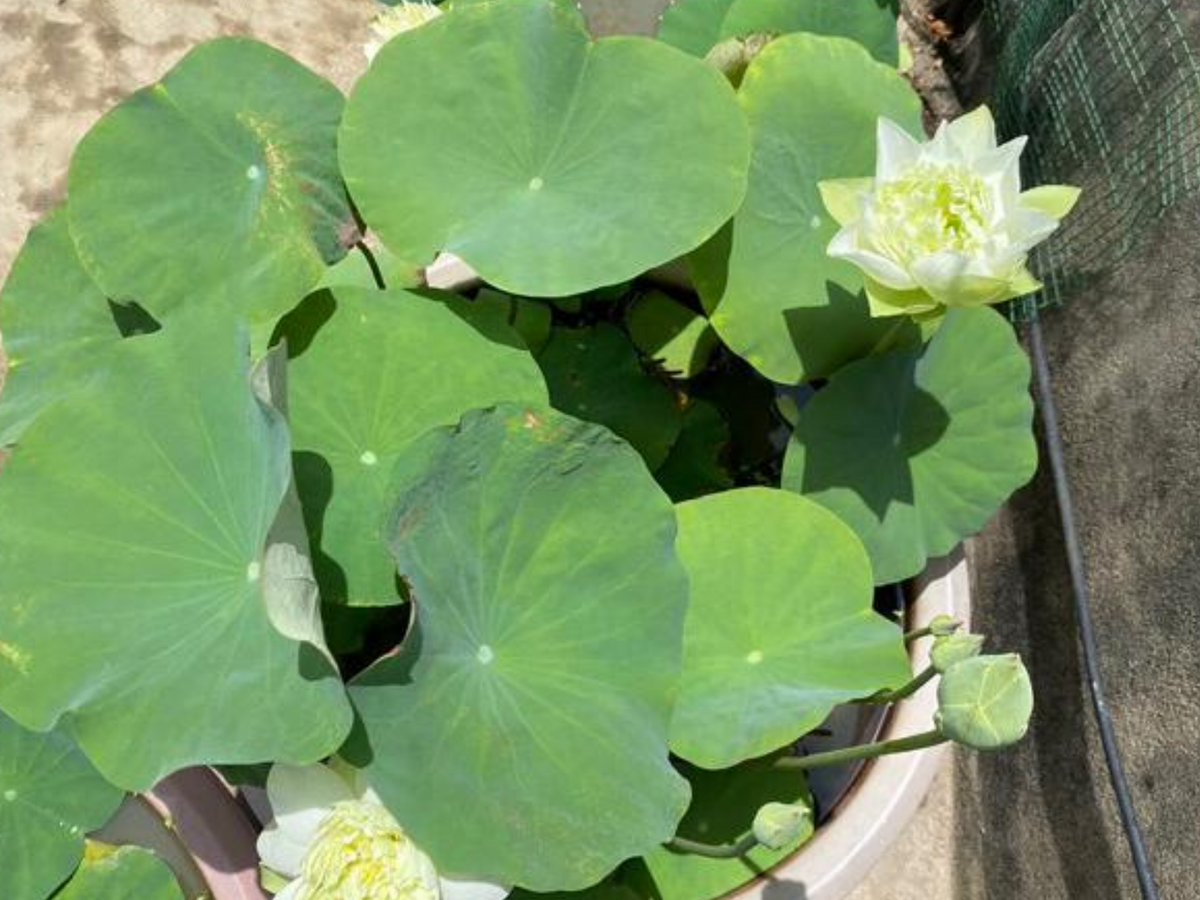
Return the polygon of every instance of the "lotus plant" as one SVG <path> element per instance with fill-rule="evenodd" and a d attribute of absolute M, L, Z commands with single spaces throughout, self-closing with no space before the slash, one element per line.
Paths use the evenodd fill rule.
<path fill-rule="evenodd" d="M 502 900 L 509 892 L 610 891 L 671 900 L 721 897 L 792 855 L 822 825 L 807 771 L 945 743 L 995 750 L 1025 734 L 1033 699 L 1019 658 L 982 655 L 982 640 L 942 618 L 919 629 L 879 602 L 978 531 L 1037 468 L 1028 357 L 996 304 L 1036 288 L 1029 252 L 1056 229 L 1079 193 L 1065 186 L 1021 190 L 1021 138 L 1001 145 L 985 108 L 921 138 L 921 100 L 900 72 L 895 15 L 875 0 L 840 0 L 848 15 L 816 15 L 807 3 L 678 0 L 657 38 L 595 37 L 572 0 L 404 2 L 376 22 L 370 63 L 349 95 L 278 50 L 242 37 L 208 42 L 98 120 L 73 154 L 67 199 L 30 233 L 0 298 L 0 324 L 10 365 L 0 402 L 0 898 L 46 900 L 67 880 L 113 875 L 113 895 L 140 896 L 141 855 L 85 852 L 85 841 L 125 799 L 188 766 L 216 766 L 241 786 L 265 786 L 274 812 L 258 843 L 264 884 L 285 900 Z M 937 681 L 941 705 L 928 730 L 857 746 L 809 741 L 833 716 L 906 701 Z"/>

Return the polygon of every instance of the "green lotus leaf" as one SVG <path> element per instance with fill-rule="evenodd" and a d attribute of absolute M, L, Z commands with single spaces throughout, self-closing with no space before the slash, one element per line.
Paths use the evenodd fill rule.
<path fill-rule="evenodd" d="M 0 712 L 0 861 L 0 896 L 8 900 L 43 900 L 77 868 L 84 851 L 84 834 L 102 826 L 120 806 L 125 794 L 104 780 L 65 733 L 58 730 L 42 733 L 28 731 Z M 0 658 L 8 659 L 16 650 L 0 641 Z"/>
<path fill-rule="evenodd" d="M 703 371 L 718 344 L 717 337 L 704 317 L 660 291 L 651 291 L 636 297 L 625 314 L 631 340 L 644 355 L 658 363 L 664 372 L 680 378 L 691 378 Z"/>
<path fill-rule="evenodd" d="M 871 316 L 865 292 L 852 293 L 831 282 L 827 286 L 827 305 L 792 309 L 787 314 L 792 346 L 801 366 L 800 381 L 827 379 L 848 363 L 889 350 L 917 348 L 922 342 L 922 328 L 906 316 L 884 318 Z"/>
<path fill-rule="evenodd" d="M 228 37 L 197 46 L 158 83 L 135 93 L 103 117 L 81 141 L 72 160 L 69 179 L 71 231 L 83 262 L 103 291 L 114 300 L 135 300 L 161 320 L 183 305 L 230 303 L 255 322 L 269 322 L 294 305 L 324 276 L 326 264 L 337 261 L 357 233 L 338 171 L 335 136 L 344 101 L 338 90 L 281 52 L 251 40 Z"/>
<path fill-rule="evenodd" d="M 493 342 L 539 354 L 550 338 L 553 316 L 551 306 L 543 301 L 517 297 L 487 288 L 481 288 L 473 299 L 458 294 L 427 289 L 422 294 L 440 299 L 481 334 Z"/>
<path fill-rule="evenodd" d="M 0 478 L 0 627 L 7 651 L 0 656 L 0 707 L 26 727 L 47 730 L 61 717 L 94 764 L 114 783 L 131 790 L 145 789 L 170 772 L 197 762 L 254 762 L 271 759 L 307 764 L 336 750 L 350 726 L 350 710 L 340 679 L 319 648 L 284 637 L 316 619 L 302 614 L 307 565 L 294 537 L 272 535 L 291 477 L 288 433 L 282 416 L 258 400 L 252 391 L 248 341 L 234 327 L 202 315 L 183 319 L 160 334 L 120 342 L 103 377 L 50 407 L 29 427 Z"/>
<path fill-rule="evenodd" d="M 578 18 L 580 26 L 587 26 L 579 3 L 574 0 L 548 0 L 558 9 L 567 14 Z M 483 3 L 493 2 L 493 0 L 454 0 L 448 5 L 453 9 L 461 9 L 473 6 L 477 6 Z"/>
<path fill-rule="evenodd" d="M 678 554 L 689 574 L 692 591 L 686 624 L 683 676 L 669 735 L 672 752 L 707 769 L 725 768 L 782 748 L 819 725 L 838 704 L 904 684 L 911 676 L 900 629 L 873 611 L 874 586 L 867 554 L 851 529 L 819 504 L 774 488 L 743 488 L 679 504 Z"/>
<path fill-rule="evenodd" d="M 938 690 L 938 711 L 935 715 L 936 726 L 944 735 L 957 743 L 979 750 L 996 750 L 1015 743 L 1023 738 L 1028 729 L 1034 702 L 1031 682 L 1020 657 L 1014 654 L 993 656 L 979 656 L 959 662 L 947 670 L 940 680 Z"/>
<path fill-rule="evenodd" d="M 537 359 L 549 387 L 551 402 L 556 409 L 609 428 L 637 449 L 651 470 L 657 469 L 667 457 L 680 432 L 683 415 L 670 388 L 645 370 L 630 339 L 618 327 L 603 323 L 586 329 L 557 329 Z"/>
<path fill-rule="evenodd" d="M 757 812 L 765 804 L 779 801 L 810 805 L 811 799 L 802 773 L 771 769 L 772 759 L 749 762 L 731 770 L 712 772 L 689 766 L 683 767 L 694 792 L 692 803 L 679 828 L 679 836 L 709 844 L 732 844 L 749 831 Z M 645 857 L 646 873 L 632 879 L 644 900 L 709 900 L 726 895 L 749 883 L 786 858 L 811 837 L 813 829 L 811 815 L 799 837 L 777 852 L 760 845 L 741 859 L 714 859 L 677 852 L 664 847 L 657 848 Z"/>
<path fill-rule="evenodd" d="M 674 0 L 663 12 L 657 38 L 661 41 L 702 59 L 721 39 L 722 25 L 735 0 Z"/>
<path fill-rule="evenodd" d="M 351 688 L 374 754 L 367 775 L 397 818 L 444 871 L 472 873 L 537 891 L 578 890 L 595 883 L 623 860 L 669 840 L 688 802 L 688 787 L 669 764 L 666 732 L 679 671 L 688 589 L 686 575 L 674 556 L 674 511 L 635 452 L 605 429 L 549 410 L 507 406 L 469 413 L 456 429 L 437 429 L 406 449 L 397 465 L 399 492 L 392 547 L 417 609 L 416 627 L 399 658 L 383 663 Z"/>
<path fill-rule="evenodd" d="M 655 478 L 672 499 L 679 502 L 730 488 L 734 483 L 725 462 L 726 452 L 732 439 L 729 426 L 717 408 L 707 401 L 693 399 L 684 411 L 680 433 L 666 460 L 655 472 Z"/>
<path fill-rule="evenodd" d="M 484 288 L 473 298 L 439 290 L 423 290 L 422 295 L 438 299 L 453 313 L 488 341 L 517 350 L 528 350 L 526 342 L 512 324 L 515 308 L 510 296 Z"/>
<path fill-rule="evenodd" d="M 737 96 L 750 123 L 753 148 L 747 194 L 729 229 L 691 259 L 695 281 L 712 323 L 725 344 L 770 379 L 789 385 L 809 376 L 806 367 L 822 340 L 818 328 L 835 327 L 837 345 L 873 345 L 880 327 L 844 304 L 847 315 L 818 316 L 808 311 L 840 301 L 831 284 L 855 294 L 861 288 L 861 276 L 847 263 L 827 257 L 826 248 L 839 227 L 825 209 L 817 183 L 830 178 L 870 175 L 874 168 L 876 119 L 886 115 L 915 134 L 921 133 L 920 101 L 908 84 L 894 69 L 873 60 L 861 46 L 849 40 L 800 33 L 776 39 L 751 63 Z M 867 332 L 861 338 L 847 333 L 846 327 L 857 321 Z"/>
<path fill-rule="evenodd" d="M 0 398 L 0 447 L 12 444 L 43 407 L 77 387 L 98 368 L 97 358 L 121 336 L 107 299 L 81 267 L 68 231 L 65 208 L 59 207 L 31 231 L 13 266 L 0 299 L 0 330 L 9 367 Z"/>
<path fill-rule="evenodd" d="M 786 34 L 801 32 L 852 39 L 864 45 L 878 61 L 895 67 L 900 59 L 896 13 L 870 0 L 676 0 L 663 12 L 658 39 L 698 57 L 705 57 L 714 46 L 725 40 L 757 34 Z"/>
<path fill-rule="evenodd" d="M 184 895 L 170 868 L 151 851 L 135 846 L 115 847 L 89 842 L 87 854 L 75 875 L 53 900 L 184 900 Z"/>
<path fill-rule="evenodd" d="M 523 296 L 564 296 L 630 278 L 693 249 L 712 235 L 737 207 L 744 193 L 748 146 L 745 122 L 730 86 L 714 68 L 648 38 L 621 37 L 590 40 L 577 22 L 543 0 L 510 0 L 459 9 L 386 44 L 355 89 L 346 108 L 339 146 L 348 186 L 365 219 L 395 253 L 406 259 L 429 261 L 441 249 L 461 257 L 492 285 Z"/>
<path fill-rule="evenodd" d="M 393 465 L 404 446 L 434 426 L 456 423 L 466 411 L 506 401 L 544 406 L 548 394 L 539 369 L 527 351 L 489 341 L 441 302 L 404 291 L 341 288 L 322 298 L 334 308 L 312 338 L 292 360 L 289 371 L 292 393 L 290 415 L 300 491 L 314 544 L 319 548 L 315 564 L 325 600 L 356 605 L 386 605 L 398 602 L 395 565 L 382 532 L 395 499 L 391 486 Z M 281 328 L 286 337 L 294 316 Z"/>
<path fill-rule="evenodd" d="M 541 893 L 528 891 L 518 888 L 509 895 L 510 900 L 643 900 L 643 895 L 629 885 L 617 881 L 615 877 L 610 877 L 582 891 Z"/>
<path fill-rule="evenodd" d="M 872 0 L 734 0 L 722 22 L 719 38 L 724 39 L 758 33 L 772 33 L 785 34 L 801 32 L 852 39 L 860 43 L 880 62 L 895 67 L 899 61 L 899 45 L 896 13 L 891 9 Z"/>
<path fill-rule="evenodd" d="M 993 309 L 953 310 L 923 350 L 895 352 L 853 363 L 837 374 L 803 409 L 786 456 L 782 485 L 829 508 L 854 529 L 870 554 L 877 584 L 895 583 L 920 572 L 928 558 L 944 555 L 983 526 L 1010 494 L 1029 480 L 1036 468 L 1037 450 L 1032 431 L 1033 404 L 1028 392 L 1030 365 L 1010 325 Z"/>

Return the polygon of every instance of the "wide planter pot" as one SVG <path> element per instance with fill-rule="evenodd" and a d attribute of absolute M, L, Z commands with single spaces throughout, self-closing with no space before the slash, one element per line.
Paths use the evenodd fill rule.
<path fill-rule="evenodd" d="M 119 846 L 132 845 L 151 850 L 172 869 L 186 900 L 267 900 L 268 896 L 260 887 L 256 847 L 257 825 L 222 778 L 209 768 L 195 767 L 171 775 L 145 794 L 128 797 L 109 824 L 92 836 L 102 842 Z"/>
<path fill-rule="evenodd" d="M 863 882 L 874 865 L 884 856 L 920 808 L 949 752 L 947 744 L 923 750 L 879 758 L 862 765 L 810 841 L 777 867 L 730 895 L 745 900 L 841 900 Z M 938 615 L 948 615 L 969 628 L 971 607 L 969 568 L 965 554 L 960 547 L 946 558 L 931 561 L 923 574 L 905 587 L 905 628 L 911 631 L 922 627 Z M 929 731 L 937 706 L 936 685 L 931 683 L 906 700 L 889 708 L 876 739 L 889 740 Z M 926 668 L 932 638 L 923 638 L 909 646 L 913 672 Z M 840 736 L 842 745 L 855 742 L 853 735 L 836 735 L 818 749 L 835 749 Z"/>

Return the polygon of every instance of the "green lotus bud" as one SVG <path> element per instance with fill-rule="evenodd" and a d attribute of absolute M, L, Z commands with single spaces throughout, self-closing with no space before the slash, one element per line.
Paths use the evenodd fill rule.
<path fill-rule="evenodd" d="M 984 642 L 984 636 L 976 634 L 962 633 L 936 637 L 930 652 L 930 662 L 938 673 L 944 674 L 955 664 L 980 655 Z"/>
<path fill-rule="evenodd" d="M 935 725 L 945 737 L 957 743 L 980 750 L 993 750 L 1013 744 L 1025 736 L 1033 708 L 1033 695 L 1028 673 L 1017 654 L 978 656 L 964 660 L 949 668 L 940 681 L 938 691 L 939 708 L 935 716 Z"/>
<path fill-rule="evenodd" d="M 778 35 L 771 33 L 762 33 L 728 39 L 717 44 L 707 54 L 706 61 L 715 66 L 726 75 L 734 87 L 739 87 L 747 69 L 754 58 Z"/>
<path fill-rule="evenodd" d="M 929 621 L 928 626 L 929 632 L 936 637 L 942 637 L 952 635 L 961 627 L 961 623 L 948 614 L 938 614 Z"/>
<path fill-rule="evenodd" d="M 782 850 L 798 840 L 811 817 L 811 811 L 805 805 L 771 802 L 761 807 L 755 817 L 753 824 L 753 834 L 759 843 L 772 850 Z"/>

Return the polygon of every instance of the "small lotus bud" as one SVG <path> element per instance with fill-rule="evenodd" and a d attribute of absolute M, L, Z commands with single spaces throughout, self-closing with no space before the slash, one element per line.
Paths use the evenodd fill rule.
<path fill-rule="evenodd" d="M 811 821 L 811 811 L 804 805 L 773 802 L 761 807 L 755 817 L 753 824 L 753 834 L 760 844 L 772 850 L 782 850 L 798 840 L 802 835 L 805 825 Z"/>
<path fill-rule="evenodd" d="M 929 621 L 928 626 L 930 634 L 936 637 L 942 637 L 952 635 L 961 627 L 961 623 L 948 614 L 938 614 Z"/>
<path fill-rule="evenodd" d="M 939 708 L 935 716 L 935 724 L 943 735 L 954 742 L 980 750 L 993 750 L 1013 744 L 1025 736 L 1033 708 L 1033 694 L 1028 674 L 1018 655 L 1010 654 L 979 656 L 966 659 L 949 668 L 940 681 L 938 691 Z"/>
<path fill-rule="evenodd" d="M 981 653 L 984 642 L 984 636 L 970 633 L 961 633 L 936 637 L 930 652 L 930 661 L 935 670 L 943 675 L 955 664 L 977 656 Z"/>
<path fill-rule="evenodd" d="M 734 87 L 739 87 L 747 69 L 754 59 L 777 35 L 770 33 L 763 33 L 728 39 L 715 45 L 706 56 L 706 61 L 713 65 L 726 75 Z"/>

